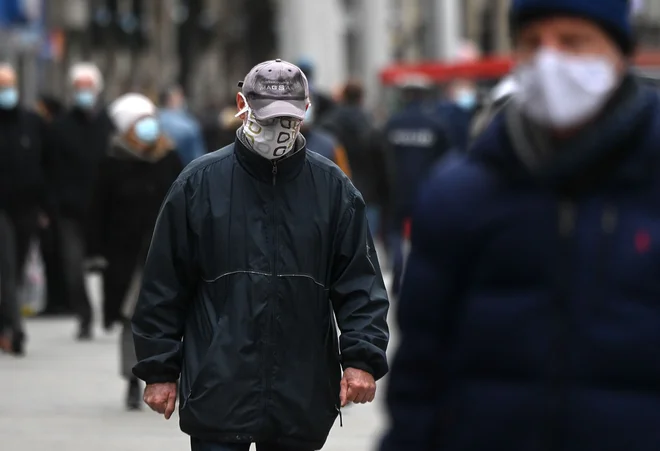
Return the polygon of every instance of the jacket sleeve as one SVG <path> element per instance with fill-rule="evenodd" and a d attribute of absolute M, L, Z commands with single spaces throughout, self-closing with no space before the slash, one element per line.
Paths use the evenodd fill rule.
<path fill-rule="evenodd" d="M 397 319 L 400 332 L 400 345 L 393 360 L 387 392 L 387 408 L 390 414 L 391 426 L 383 441 L 381 451 L 436 450 L 435 440 L 440 422 L 439 403 L 444 387 L 443 372 L 445 351 L 453 316 L 451 310 L 458 302 L 461 271 L 459 261 L 464 251 L 464 239 L 455 231 L 468 226 L 453 217 L 452 208 L 442 198 L 455 195 L 456 189 L 432 187 L 430 182 L 422 191 L 422 196 L 416 207 L 412 222 L 411 253 L 408 259 L 397 311 Z"/>
<path fill-rule="evenodd" d="M 138 362 L 133 369 L 133 373 L 148 384 L 163 382 L 175 382 L 180 374 L 182 359 L 182 341 L 188 305 L 192 298 L 196 282 L 196 263 L 193 254 L 193 245 L 188 224 L 187 203 L 184 188 L 185 181 L 178 179 L 170 189 L 159 214 L 144 269 L 142 287 L 132 321 L 132 325 L 136 354 Z"/>
<path fill-rule="evenodd" d="M 333 304 L 340 332 L 340 346 L 343 368 L 355 368 L 369 372 L 376 379 L 382 378 L 388 371 L 386 352 L 389 339 L 389 331 L 387 321 L 389 302 L 384 282 L 365 214 L 365 205 L 362 197 L 356 194 L 351 205 L 344 213 L 339 227 L 332 270 L 332 282 L 330 288 L 330 298 Z"/>

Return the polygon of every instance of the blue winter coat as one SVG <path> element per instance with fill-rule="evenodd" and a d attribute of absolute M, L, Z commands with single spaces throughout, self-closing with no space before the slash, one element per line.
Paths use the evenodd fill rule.
<path fill-rule="evenodd" d="M 637 92 L 634 109 L 619 111 L 599 126 L 596 145 L 573 155 L 564 151 L 552 169 L 532 176 L 514 152 L 502 117 L 496 118 L 469 154 L 453 157 L 435 171 L 423 193 L 413 220 L 412 250 L 404 282 L 398 314 L 402 341 L 391 371 L 387 402 L 393 425 L 382 444 L 382 451 L 626 451 L 660 451 L 660 104 L 655 92 Z"/>

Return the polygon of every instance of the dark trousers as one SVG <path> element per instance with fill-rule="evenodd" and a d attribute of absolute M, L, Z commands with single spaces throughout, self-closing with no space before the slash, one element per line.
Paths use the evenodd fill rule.
<path fill-rule="evenodd" d="M 132 280 L 136 265 L 137 258 L 133 255 L 108 255 L 108 265 L 104 272 L 103 281 L 104 298 L 103 307 L 104 323 L 105 327 L 110 327 L 115 323 L 119 323 L 124 319 L 121 311 L 123 303 Z"/>
<path fill-rule="evenodd" d="M 46 280 L 46 305 L 44 306 L 43 313 L 48 314 L 63 314 L 72 313 L 73 309 L 69 302 L 65 291 L 64 276 L 64 272 L 62 266 L 62 260 L 60 255 L 61 244 L 59 241 L 59 229 L 57 217 L 50 217 L 51 225 L 47 228 L 42 230 L 40 234 L 40 248 L 43 260 Z"/>
<path fill-rule="evenodd" d="M 75 219 L 67 218 L 59 218 L 57 223 L 58 235 L 58 239 L 60 243 L 60 254 L 62 265 L 64 285 L 64 289 L 71 306 L 74 308 L 82 326 L 86 327 L 90 326 L 92 319 L 92 311 L 85 284 L 84 262 L 85 258 L 85 238 L 84 229 L 81 223 Z"/>
<path fill-rule="evenodd" d="M 0 334 L 10 330 L 13 334 L 23 335 L 23 330 L 21 312 L 18 296 L 18 288 L 23 281 L 24 269 L 31 241 L 36 231 L 36 214 L 30 213 L 10 214 L 0 210 Z"/>
<path fill-rule="evenodd" d="M 249 451 L 251 445 L 247 443 L 238 444 L 226 443 L 225 444 L 202 441 L 191 437 L 191 451 Z M 297 448 L 283 447 L 279 445 L 263 443 L 257 443 L 257 451 L 314 451 L 312 450 Z"/>

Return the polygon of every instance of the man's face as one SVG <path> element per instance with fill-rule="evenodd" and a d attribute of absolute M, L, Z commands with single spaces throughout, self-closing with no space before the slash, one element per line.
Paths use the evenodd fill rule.
<path fill-rule="evenodd" d="M 626 65 L 624 56 L 621 50 L 606 32 L 597 25 L 590 21 L 584 19 L 571 17 L 553 17 L 532 22 L 522 28 L 516 37 L 514 52 L 514 56 L 517 63 L 527 63 L 543 48 L 550 49 L 574 56 L 598 56 L 607 58 L 616 66 L 619 73 L 623 73 Z"/>
<path fill-rule="evenodd" d="M 17 80 L 16 79 L 16 75 L 14 71 L 8 68 L 2 68 L 0 71 L 0 89 L 11 88 L 16 87 Z"/>
<path fill-rule="evenodd" d="M 82 76 L 73 81 L 73 87 L 75 91 L 95 91 L 96 87 L 95 83 L 92 77 L 86 76 Z"/>

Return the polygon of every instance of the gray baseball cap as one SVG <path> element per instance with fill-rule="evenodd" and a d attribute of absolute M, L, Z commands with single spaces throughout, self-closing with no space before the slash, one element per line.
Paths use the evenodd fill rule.
<path fill-rule="evenodd" d="M 309 100 L 309 87 L 307 79 L 301 69 L 293 64 L 279 59 L 263 62 L 252 68 L 243 81 L 238 84 L 257 120 L 266 120 L 278 117 L 290 117 L 303 120 Z"/>

